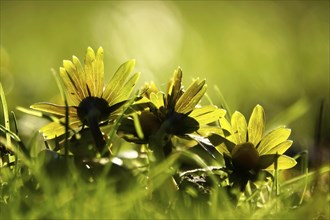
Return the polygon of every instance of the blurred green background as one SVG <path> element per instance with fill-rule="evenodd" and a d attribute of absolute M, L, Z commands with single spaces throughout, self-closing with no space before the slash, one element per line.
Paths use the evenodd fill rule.
<path fill-rule="evenodd" d="M 293 129 L 292 138 L 303 146 L 311 146 L 314 141 L 314 132 L 321 101 L 329 102 L 329 1 L 177 1 L 155 2 L 143 1 L 1 1 L 1 81 L 6 93 L 10 109 L 14 110 L 17 105 L 26 107 L 35 102 L 56 100 L 59 92 L 50 69 L 58 69 L 62 64 L 62 59 L 71 59 L 71 55 L 77 55 L 82 61 L 87 47 L 97 48 L 103 46 L 105 53 L 105 67 L 107 80 L 122 63 L 133 58 L 137 60 L 136 71 L 142 72 L 138 87 L 151 80 L 164 88 L 174 69 L 181 65 L 184 73 L 184 82 L 187 87 L 192 78 L 198 77 L 207 79 L 209 96 L 216 105 L 221 103 L 214 86 L 219 88 L 232 111 L 239 110 L 248 117 L 255 105 L 260 104 L 264 106 L 269 128 L 279 124 L 286 124 Z M 32 132 L 40 126 L 29 119 L 23 120 L 25 116 L 21 113 L 17 113 L 23 127 L 29 125 Z M 322 118 L 322 136 L 329 140 L 329 116 Z"/>

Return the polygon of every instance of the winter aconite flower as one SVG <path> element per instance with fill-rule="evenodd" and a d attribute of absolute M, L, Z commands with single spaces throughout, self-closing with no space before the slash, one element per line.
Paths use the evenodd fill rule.
<path fill-rule="evenodd" d="M 223 154 L 228 168 L 232 169 L 235 177 L 240 176 L 240 183 L 256 178 L 256 174 L 262 170 L 287 169 L 294 167 L 297 163 L 294 159 L 283 154 L 292 144 L 292 140 L 287 140 L 291 132 L 289 128 L 281 127 L 277 128 L 264 135 L 265 123 L 264 109 L 258 104 L 254 109 L 247 124 L 245 117 L 241 113 L 236 111 L 231 118 L 231 122 L 229 122 L 224 118 L 220 118 L 220 125 L 223 131 L 220 136 L 226 138 L 217 148 L 219 152 Z M 241 179 L 245 177 L 245 181 Z"/>
<path fill-rule="evenodd" d="M 139 73 L 134 74 L 132 77 L 128 78 L 135 64 L 134 60 L 128 61 L 120 66 L 107 85 L 104 85 L 104 75 L 103 50 L 101 46 L 96 53 L 89 47 L 86 54 L 83 66 L 77 57 L 73 56 L 72 61 L 66 60 L 63 61 L 63 67 L 60 68 L 60 77 L 64 85 L 64 89 L 68 100 L 68 126 L 70 130 L 79 131 L 85 127 L 89 128 L 95 144 L 99 151 L 102 151 L 105 144 L 105 141 L 100 129 L 100 124 L 105 124 L 114 120 L 122 111 L 120 107 L 127 101 L 139 76 Z M 62 136 L 65 132 L 65 124 L 66 106 L 62 106 L 50 103 L 36 103 L 31 106 L 32 109 L 44 112 L 56 117 L 60 120 L 49 123 L 39 130 L 47 141 L 56 137 Z"/>
<path fill-rule="evenodd" d="M 195 79 L 185 91 L 182 85 L 182 70 L 178 68 L 169 82 L 167 86 L 166 92 L 160 91 L 154 83 L 146 84 L 143 90 L 141 99 L 134 106 L 134 112 L 128 117 L 122 121 L 122 124 L 118 131 L 119 134 L 129 141 L 142 144 L 148 144 L 152 150 L 166 155 L 171 152 L 173 147 L 177 144 L 183 141 L 187 142 L 191 141 L 196 144 L 196 142 L 208 142 L 208 140 L 198 134 L 198 130 L 210 123 L 216 121 L 221 117 L 225 115 L 225 111 L 212 105 L 200 106 L 199 103 L 206 91 L 206 87 L 205 80 Z"/>

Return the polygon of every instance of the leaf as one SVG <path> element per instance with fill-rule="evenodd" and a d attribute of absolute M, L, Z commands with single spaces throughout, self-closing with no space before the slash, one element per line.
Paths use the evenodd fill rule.
<path fill-rule="evenodd" d="M 253 109 L 248 125 L 248 141 L 254 144 L 254 146 L 258 146 L 257 145 L 260 141 L 263 135 L 265 127 L 265 121 L 264 110 L 262 106 L 258 105 Z"/>
<path fill-rule="evenodd" d="M 103 93 L 103 98 L 106 100 L 111 100 L 115 98 L 118 93 L 125 83 L 125 82 L 129 75 L 132 71 L 135 65 L 135 60 L 129 60 L 120 66 L 108 84 L 105 89 Z"/>
<path fill-rule="evenodd" d="M 9 132 L 10 130 L 10 124 L 8 111 L 8 107 L 5 95 L 2 85 L 0 81 L 0 98 L 2 105 L 3 112 L 3 116 L 5 123 L 5 127 Z M 11 144 L 11 139 L 9 134 L 7 132 L 6 137 L 6 143 L 9 147 Z"/>
<path fill-rule="evenodd" d="M 236 144 L 244 143 L 247 142 L 247 123 L 245 118 L 244 115 L 237 111 L 235 111 L 232 116 L 231 119 L 231 123 L 234 135 L 236 140 Z"/>
<path fill-rule="evenodd" d="M 291 131 L 290 129 L 284 127 L 280 127 L 276 129 L 267 134 L 261 141 L 259 145 L 260 146 L 257 146 L 258 151 L 261 155 L 264 154 L 265 154 L 271 150 L 281 143 L 287 140 L 290 135 Z"/>
<path fill-rule="evenodd" d="M 39 102 L 41 103 L 36 103 L 30 106 L 30 108 L 47 113 L 53 114 L 59 116 L 65 116 L 65 106 L 60 106 L 55 104 L 44 102 Z M 77 111 L 75 107 L 69 106 L 68 108 L 69 116 L 77 116 Z"/>
<path fill-rule="evenodd" d="M 205 80 L 202 80 L 200 83 L 199 80 L 195 80 L 188 88 L 180 97 L 177 102 L 175 106 L 175 111 L 181 113 L 186 114 L 192 111 L 199 102 L 204 95 L 206 91 L 207 87 L 205 84 Z"/>

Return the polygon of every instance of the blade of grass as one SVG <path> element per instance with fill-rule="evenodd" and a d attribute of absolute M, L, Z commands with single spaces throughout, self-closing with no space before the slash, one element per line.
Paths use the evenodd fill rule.
<path fill-rule="evenodd" d="M 64 100 L 65 108 L 65 137 L 64 144 L 65 156 L 67 159 L 69 151 L 68 147 L 69 129 L 69 110 L 68 103 L 66 95 L 64 91 L 63 84 L 61 83 L 61 79 L 59 74 L 53 69 L 51 69 L 52 72 L 56 81 L 58 87 L 63 100 Z"/>
<path fill-rule="evenodd" d="M 306 175 L 302 175 L 291 179 L 286 181 L 282 184 L 281 185 L 282 188 L 288 187 L 289 185 L 294 184 L 304 179 L 305 178 L 307 178 L 309 182 L 310 178 L 311 178 L 317 175 L 320 175 L 326 173 L 330 171 L 330 166 L 328 165 L 326 165 L 322 167 L 321 168 L 316 170 L 312 172 L 307 173 Z"/>
<path fill-rule="evenodd" d="M 222 93 L 218 86 L 215 85 L 214 88 L 215 91 L 217 96 L 218 96 L 220 103 L 221 106 L 219 107 L 226 109 L 227 111 L 227 112 L 226 116 L 229 121 L 232 115 L 232 113 Z"/>
<path fill-rule="evenodd" d="M 8 111 L 8 107 L 7 102 L 5 96 L 5 95 L 1 82 L 0 83 L 0 94 L 2 105 L 4 117 L 5 125 L 6 130 L 10 131 L 10 124 Z M 6 145 L 9 146 L 11 145 L 11 137 L 8 132 L 7 134 L 6 132 Z"/>
<path fill-rule="evenodd" d="M 300 206 L 303 203 L 304 197 L 306 194 L 308 184 L 308 180 L 307 176 L 308 172 L 308 151 L 303 151 L 306 153 L 302 154 L 302 172 L 305 177 L 305 185 L 300 199 L 299 204 Z"/>

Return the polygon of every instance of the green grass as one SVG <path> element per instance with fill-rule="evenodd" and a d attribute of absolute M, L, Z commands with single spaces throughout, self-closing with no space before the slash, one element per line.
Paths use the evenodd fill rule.
<path fill-rule="evenodd" d="M 241 197 L 241 201 L 236 206 L 225 190 L 221 187 L 213 189 L 209 194 L 198 194 L 194 188 L 195 193 L 188 193 L 181 191 L 177 191 L 168 183 L 169 174 L 165 172 L 168 164 L 162 169 L 158 169 L 148 181 L 147 187 L 153 186 L 153 194 L 146 187 L 146 180 L 144 175 L 131 176 L 123 174 L 121 170 L 113 167 L 108 175 L 104 176 L 100 175 L 92 179 L 83 178 L 80 169 L 78 169 L 62 161 L 53 164 L 47 173 L 39 166 L 46 166 L 42 164 L 35 164 L 28 167 L 20 163 L 10 168 L 1 168 L 1 219 L 97 219 L 101 218 L 112 219 L 134 219 L 138 218 L 145 219 L 257 219 L 276 219 L 280 218 L 295 219 L 329 219 L 329 195 L 328 188 L 323 185 L 328 183 L 329 166 L 325 166 L 316 172 L 312 172 L 305 175 L 299 175 L 293 179 L 286 180 L 279 183 L 280 187 L 278 195 L 275 193 L 270 183 L 264 185 L 257 190 L 252 190 L 251 194 Z M 303 190 L 307 185 L 307 191 Z"/>
<path fill-rule="evenodd" d="M 195 154 L 183 151 L 174 153 L 161 163 L 154 166 L 148 167 L 145 153 L 140 152 L 139 157 L 131 159 L 123 158 L 120 166 L 110 162 L 92 161 L 85 162 L 47 150 L 31 157 L 23 152 L 21 147 L 43 149 L 43 144 L 32 137 L 28 145 L 22 143 L 17 132 L 11 132 L 9 126 L 5 125 L 0 127 L 5 135 L 0 137 L 1 148 L 0 189 L 0 219 L 329 219 L 329 175 L 330 167 L 326 164 L 313 170 L 308 170 L 307 153 L 300 153 L 296 159 L 300 158 L 300 162 L 295 169 L 275 173 L 274 180 L 262 181 L 257 185 L 249 184 L 244 192 L 231 192 L 221 185 L 221 170 L 205 171 L 213 162 Z M 191 175 L 185 179 L 178 176 L 177 170 L 184 160 L 183 155 L 202 168 L 191 170 Z M 128 144 L 117 138 L 112 141 L 121 147 L 121 151 L 134 150 L 136 146 Z M 2 107 L 4 112 L 8 112 L 4 96 L 2 92 Z M 192 176 L 207 182 L 190 181 Z M 173 183 L 173 176 L 178 184 L 179 191 Z"/>

